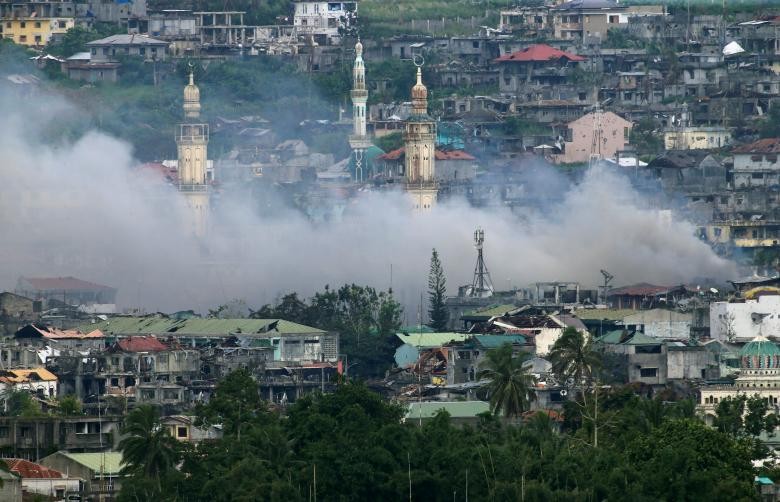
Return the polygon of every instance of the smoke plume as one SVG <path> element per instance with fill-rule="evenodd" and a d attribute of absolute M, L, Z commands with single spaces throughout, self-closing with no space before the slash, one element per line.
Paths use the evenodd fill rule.
<path fill-rule="evenodd" d="M 450 200 L 426 214 L 415 214 L 403 193 L 385 191 L 365 192 L 348 203 L 340 220 L 317 224 L 273 198 L 259 203 L 242 191 L 222 192 L 212 216 L 210 235 L 205 243 L 190 235 L 186 205 L 177 191 L 153 174 L 139 170 L 129 144 L 93 130 L 72 141 L 51 138 L 51 124 L 79 114 L 63 98 L 42 96 L 33 104 L 1 95 L 0 140 L 0 236 L 0 289 L 12 290 L 19 276 L 73 276 L 117 287 L 119 308 L 140 307 L 152 312 L 194 308 L 201 311 L 239 297 L 255 308 L 293 290 L 307 296 L 327 284 L 359 283 L 385 289 L 391 286 L 405 306 L 416 305 L 426 288 L 431 248 L 439 250 L 451 295 L 458 285 L 470 283 L 476 258 L 472 240 L 474 228 L 481 226 L 486 234 L 485 257 L 496 288 L 523 287 L 536 281 L 567 280 L 594 287 L 600 280 L 599 270 L 605 268 L 615 275 L 617 285 L 643 281 L 671 285 L 701 277 L 730 278 L 735 272 L 734 265 L 717 257 L 706 244 L 695 238 L 693 225 L 649 206 L 623 175 L 606 168 L 591 169 L 577 184 L 564 183 L 551 166 L 521 164 L 529 209 L 513 213 L 506 209 L 475 209 L 462 200 Z M 258 214 L 258 205 L 278 205 L 269 217 Z"/>

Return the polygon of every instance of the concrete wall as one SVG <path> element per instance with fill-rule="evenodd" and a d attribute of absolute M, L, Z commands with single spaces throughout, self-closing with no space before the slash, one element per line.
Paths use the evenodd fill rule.
<path fill-rule="evenodd" d="M 711 337 L 716 340 L 727 341 L 733 336 L 734 341 L 747 342 L 758 336 L 768 336 L 780 333 L 780 296 L 763 296 L 756 300 L 748 300 L 742 303 L 718 302 L 712 303 L 710 307 L 710 325 Z"/>
<path fill-rule="evenodd" d="M 600 130 L 600 152 L 596 152 L 603 158 L 614 158 L 617 152 L 624 149 L 627 144 L 630 131 L 632 124 L 614 113 L 604 111 L 601 115 L 600 127 L 596 127 L 595 113 L 588 114 L 570 123 L 571 135 L 571 141 L 565 142 L 565 150 L 563 154 L 554 156 L 556 162 L 563 163 L 580 163 L 588 161 L 593 150 L 594 136 L 596 130 Z"/>

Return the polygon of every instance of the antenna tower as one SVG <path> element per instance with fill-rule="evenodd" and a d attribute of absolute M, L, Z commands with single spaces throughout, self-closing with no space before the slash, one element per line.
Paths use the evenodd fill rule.
<path fill-rule="evenodd" d="M 602 142 L 602 112 L 601 108 L 597 103 L 594 113 L 594 126 L 591 149 L 589 160 L 589 167 L 593 167 L 599 163 L 603 159 L 601 150 Z"/>
<path fill-rule="evenodd" d="M 494 290 L 491 278 L 483 258 L 484 231 L 479 227 L 474 233 L 474 240 L 477 251 L 477 259 L 471 291 L 471 297 L 489 297 L 493 295 Z"/>
<path fill-rule="evenodd" d="M 604 304 L 606 304 L 607 296 L 610 284 L 615 277 L 607 271 L 602 268 L 600 271 L 604 279 L 603 288 L 603 293 L 602 299 Z"/>

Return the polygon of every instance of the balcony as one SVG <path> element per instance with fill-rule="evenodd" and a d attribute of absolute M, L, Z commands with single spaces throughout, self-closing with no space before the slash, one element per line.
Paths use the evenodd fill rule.
<path fill-rule="evenodd" d="M 734 246 L 744 248 L 749 248 L 772 247 L 780 245 L 780 237 L 774 238 L 734 238 Z"/>
<path fill-rule="evenodd" d="M 112 446 L 112 437 L 111 433 L 70 433 L 66 434 L 64 442 L 61 446 L 65 449 L 98 449 Z"/>

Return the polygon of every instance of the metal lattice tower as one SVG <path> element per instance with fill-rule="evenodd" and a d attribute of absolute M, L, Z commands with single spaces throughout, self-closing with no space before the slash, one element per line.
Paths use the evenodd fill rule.
<path fill-rule="evenodd" d="M 602 142 L 602 109 L 597 105 L 594 111 L 594 124 L 591 149 L 589 160 L 589 167 L 593 167 L 599 163 L 603 159 L 601 150 Z"/>
<path fill-rule="evenodd" d="M 491 278 L 483 257 L 484 231 L 479 227 L 474 233 L 474 240 L 477 251 L 477 262 L 475 268 L 474 276 L 471 289 L 471 297 L 489 297 L 493 295 L 494 290 Z"/>

